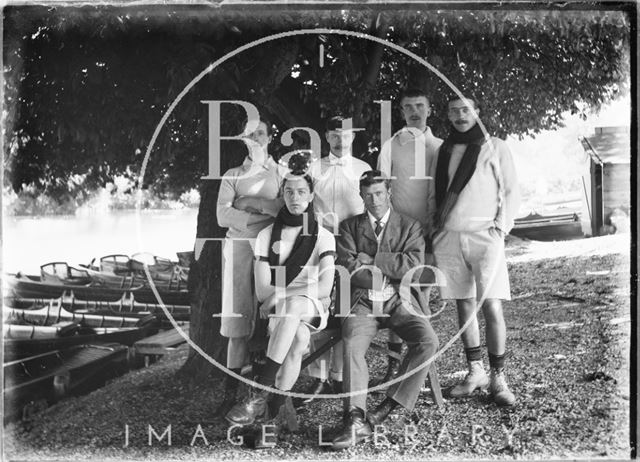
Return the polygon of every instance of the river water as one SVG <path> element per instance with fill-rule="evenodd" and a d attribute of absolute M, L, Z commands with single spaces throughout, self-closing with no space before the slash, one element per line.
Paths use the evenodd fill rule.
<path fill-rule="evenodd" d="M 28 274 L 39 274 L 40 265 L 56 261 L 62 261 L 70 264 L 89 263 L 92 259 L 111 254 L 123 254 L 130 255 L 140 252 L 147 252 L 176 261 L 176 252 L 193 250 L 196 235 L 197 209 L 183 209 L 181 210 L 151 210 L 138 213 L 130 210 L 97 213 L 80 216 L 4 217 L 2 228 L 3 265 L 1 270 L 6 273 L 21 271 Z"/>

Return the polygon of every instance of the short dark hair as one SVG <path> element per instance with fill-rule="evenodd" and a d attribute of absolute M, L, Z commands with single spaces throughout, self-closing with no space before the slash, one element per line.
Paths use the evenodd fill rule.
<path fill-rule="evenodd" d="M 359 188 L 368 187 L 374 184 L 384 183 L 388 191 L 390 185 L 390 179 L 379 170 L 369 170 L 362 174 L 359 180 Z"/>
<path fill-rule="evenodd" d="M 410 87 L 403 89 L 400 93 L 398 97 L 398 103 L 400 103 L 404 98 L 425 97 L 430 105 L 429 97 L 426 92 L 420 88 L 414 87 Z"/>
<path fill-rule="evenodd" d="M 309 174 L 299 175 L 291 174 L 287 174 L 289 175 L 286 175 L 282 182 L 281 187 L 281 192 L 284 192 L 285 185 L 288 180 L 298 179 L 300 178 L 304 179 L 307 183 L 312 194 L 314 191 L 313 181 L 310 175 Z"/>
<path fill-rule="evenodd" d="M 263 115 L 259 115 L 259 124 L 260 122 L 264 123 L 267 129 L 267 134 L 270 136 L 274 133 L 273 124 L 269 118 Z M 246 129 L 247 124 L 249 123 L 249 119 L 247 117 L 244 121 L 243 125 Z"/>
<path fill-rule="evenodd" d="M 447 106 L 452 102 L 460 100 L 467 100 L 472 102 L 474 106 L 474 109 L 478 109 L 479 107 L 477 99 L 475 97 L 471 96 L 464 95 L 461 97 L 456 94 L 455 94 L 450 97 L 449 97 L 447 102 Z"/>
<path fill-rule="evenodd" d="M 327 120 L 325 124 L 325 130 L 326 132 L 339 129 L 342 129 L 343 125 L 343 121 L 348 119 L 340 115 L 336 115 L 328 119 Z"/>

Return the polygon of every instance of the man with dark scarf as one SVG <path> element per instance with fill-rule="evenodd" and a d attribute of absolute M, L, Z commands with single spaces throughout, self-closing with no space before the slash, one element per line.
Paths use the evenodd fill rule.
<path fill-rule="evenodd" d="M 310 177 L 294 170 L 293 174 L 286 176 L 282 187 L 285 204 L 277 216 L 274 224 L 261 231 L 256 238 L 255 249 L 255 274 L 256 294 L 259 301 L 261 318 L 269 318 L 270 335 L 265 362 L 256 381 L 262 388 L 252 388 L 247 399 L 232 408 L 226 415 L 226 419 L 235 425 L 248 425 L 260 419 L 267 420 L 278 415 L 285 404 L 286 394 L 294 385 L 299 375 L 302 357 L 309 344 L 310 330 L 323 330 L 326 326 L 334 275 L 335 241 L 331 233 L 318 225 L 313 210 L 313 185 Z M 269 388 L 279 390 L 269 394 Z M 290 428 L 296 423 L 288 422 Z"/>
<path fill-rule="evenodd" d="M 446 286 L 440 287 L 442 299 L 456 299 L 459 327 L 467 326 L 462 335 L 469 371 L 463 382 L 451 389 L 451 397 L 468 397 L 477 389 L 488 387 L 495 402 L 501 407 L 515 404 L 515 396 L 508 388 L 504 374 L 506 351 L 506 329 L 501 300 L 510 300 L 510 289 L 504 250 L 504 238 L 513 226 L 513 221 L 519 205 L 518 184 L 511 154 L 505 142 L 497 138 L 485 136 L 485 132 L 478 122 L 479 108 L 473 99 L 456 97 L 448 102 L 448 117 L 452 125 L 450 133 L 439 150 L 436 169 L 435 186 L 437 211 L 434 223 L 433 242 L 436 265 L 446 276 Z M 486 339 L 491 373 L 489 378 L 483 367 L 476 303 L 482 303 L 482 310 L 486 323 Z"/>

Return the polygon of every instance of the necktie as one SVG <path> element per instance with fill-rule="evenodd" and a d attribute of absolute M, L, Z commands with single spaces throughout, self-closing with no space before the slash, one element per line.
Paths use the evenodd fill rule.
<path fill-rule="evenodd" d="M 376 220 L 376 226 L 374 231 L 377 237 L 378 236 L 379 236 L 383 229 L 383 226 L 381 221 L 380 220 Z"/>

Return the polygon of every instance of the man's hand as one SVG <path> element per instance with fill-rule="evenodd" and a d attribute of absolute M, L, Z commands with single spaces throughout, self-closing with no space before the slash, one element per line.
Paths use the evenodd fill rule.
<path fill-rule="evenodd" d="M 275 300 L 275 294 L 270 296 L 261 304 L 259 308 L 260 312 L 260 319 L 268 319 L 270 314 L 274 314 Z"/>
<path fill-rule="evenodd" d="M 489 233 L 495 235 L 500 239 L 504 240 L 506 236 L 506 233 L 499 228 L 497 227 L 493 227 L 489 229 Z"/>
<path fill-rule="evenodd" d="M 259 214 L 262 213 L 260 199 L 255 197 L 244 196 L 240 196 L 233 201 L 233 207 L 239 210 L 246 211 L 246 212 Z"/>
<path fill-rule="evenodd" d="M 356 259 L 359 262 L 363 265 L 370 265 L 374 263 L 374 258 L 371 256 L 363 252 L 359 252 Z"/>

